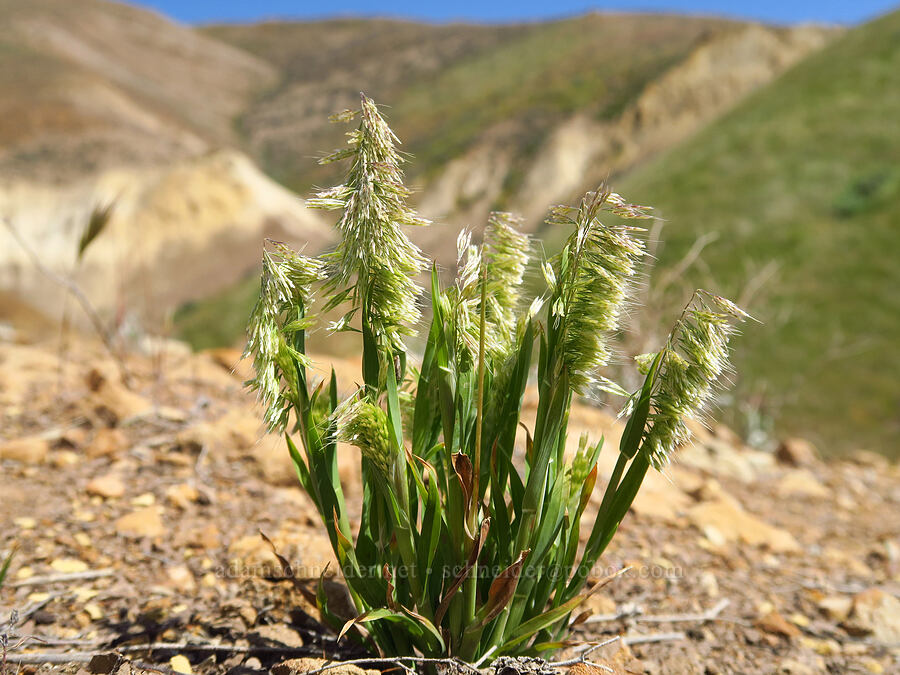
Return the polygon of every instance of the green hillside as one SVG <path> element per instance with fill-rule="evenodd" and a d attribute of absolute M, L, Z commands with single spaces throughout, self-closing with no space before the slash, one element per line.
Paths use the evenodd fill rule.
<path fill-rule="evenodd" d="M 667 221 L 659 268 L 679 260 L 702 233 L 716 230 L 721 236 L 702 253 L 702 265 L 693 267 L 691 282 L 708 284 L 739 297 L 751 273 L 773 260 L 778 264 L 776 276 L 765 285 L 750 309 L 765 325 L 748 327 L 738 345 L 739 396 L 762 402 L 763 412 L 774 417 L 778 431 L 811 436 L 828 455 L 863 447 L 898 456 L 900 452 L 900 236 L 900 11 L 847 33 L 744 102 L 738 108 L 685 143 L 670 150 L 617 184 L 630 199 L 653 204 Z"/>
<path fill-rule="evenodd" d="M 314 184 L 329 184 L 337 178 L 335 167 L 318 168 L 310 157 L 342 143 L 345 128 L 328 125 L 327 116 L 345 106 L 356 107 L 355 93 L 362 90 L 387 107 L 390 123 L 416 161 L 408 167 L 411 180 L 427 180 L 428 175 L 498 129 L 525 161 L 555 125 L 577 110 L 605 120 L 615 116 L 639 95 L 644 86 L 705 41 L 740 29 L 745 24 L 717 19 L 658 14 L 607 14 L 603 13 L 544 23 L 489 26 L 458 24 L 437 25 L 401 21 L 344 19 L 309 23 L 280 22 L 206 27 L 204 33 L 268 61 L 281 72 L 280 82 L 247 109 L 237 122 L 241 133 L 267 173 L 303 194 Z"/>

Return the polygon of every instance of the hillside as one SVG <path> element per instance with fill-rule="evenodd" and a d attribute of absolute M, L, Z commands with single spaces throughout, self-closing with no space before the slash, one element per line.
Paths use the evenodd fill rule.
<path fill-rule="evenodd" d="M 362 88 L 386 106 L 386 113 L 412 159 L 407 168 L 409 182 L 419 190 L 414 197 L 421 212 L 436 221 L 436 226 L 411 233 L 422 247 L 447 267 L 454 265 L 456 233 L 462 226 L 482 224 L 490 209 L 507 208 L 524 214 L 528 228 L 537 228 L 550 204 L 567 202 L 608 175 L 626 170 L 686 137 L 831 38 L 835 31 L 809 26 L 786 29 L 699 18 L 658 15 L 594 14 L 553 23 L 512 26 L 431 25 L 394 21 L 335 21 L 215 26 L 203 29 L 207 35 L 227 42 L 271 63 L 282 74 L 280 83 L 250 106 L 239 122 L 245 143 L 267 172 L 301 192 L 340 181 L 340 166 L 317 167 L 315 157 L 341 144 L 346 127 L 327 123 L 330 112 L 356 105 L 355 92 Z M 256 278 L 249 277 L 203 302 L 194 304 L 175 315 L 180 334 L 197 346 L 210 347 L 229 334 L 238 340 L 257 287 Z M 211 334 L 207 327 L 214 316 L 224 330 Z"/>
<path fill-rule="evenodd" d="M 327 123 L 329 113 L 356 105 L 356 92 L 362 90 L 387 106 L 391 124 L 415 160 L 409 167 L 409 180 L 421 190 L 420 208 L 427 216 L 457 225 L 483 222 L 490 208 L 522 209 L 532 227 L 540 222 L 548 203 L 570 199 L 586 182 L 634 163 L 683 137 L 823 43 L 831 32 L 813 27 L 780 29 L 723 20 L 656 14 L 602 14 L 544 23 L 504 26 L 434 25 L 382 20 L 356 20 L 216 26 L 204 29 L 206 34 L 246 50 L 278 68 L 281 81 L 240 115 L 239 127 L 250 152 L 272 176 L 301 193 L 339 180 L 336 166 L 319 167 L 310 159 L 341 144 L 345 128 Z M 563 154 L 575 150 L 566 170 L 558 171 L 561 136 Z"/>
<path fill-rule="evenodd" d="M 681 258 L 703 232 L 718 232 L 721 236 L 704 250 L 701 263 L 689 275 L 689 283 L 708 284 L 740 297 L 749 281 L 772 260 L 778 265 L 774 275 L 751 299 L 750 309 L 765 325 L 747 328 L 738 353 L 739 394 L 776 420 L 780 433 L 801 430 L 813 434 L 828 454 L 864 446 L 896 456 L 900 451 L 900 395 L 896 349 L 900 341 L 900 228 L 900 11 L 851 31 L 751 97 L 725 117 L 631 174 L 620 187 L 631 199 L 654 204 L 667 222 L 659 266 L 663 268 Z"/>
<path fill-rule="evenodd" d="M 158 165 L 236 143 L 232 121 L 250 99 L 276 79 L 275 69 L 245 52 L 206 37 L 154 13 L 108 0 L 80 0 L 76 3 L 53 0 L 0 0 L 0 175 L 54 182 L 67 181 L 110 168 Z"/>
<path fill-rule="evenodd" d="M 567 201 L 608 175 L 621 176 L 691 136 L 835 36 L 836 31 L 813 27 L 780 28 L 725 20 L 652 14 L 592 14 L 560 21 L 505 26 L 435 25 L 383 20 L 339 20 L 305 23 L 286 22 L 190 28 L 130 5 L 110 1 L 0 0 L 0 215 L 8 218 L 55 271 L 73 271 L 75 245 L 88 212 L 117 198 L 116 216 L 77 270 L 78 279 L 107 316 L 133 314 L 150 330 L 171 330 L 168 320 L 178 307 L 176 333 L 204 346 L 239 340 L 257 282 L 253 277 L 261 237 L 270 233 L 319 251 L 331 239 L 327 225 L 282 186 L 302 191 L 337 181 L 340 167 L 317 167 L 316 156 L 341 144 L 345 127 L 327 123 L 328 114 L 354 103 L 361 88 L 386 105 L 387 116 L 415 159 L 407 172 L 419 209 L 438 223 L 417 233 L 418 242 L 444 265 L 452 264 L 455 237 L 461 225 L 479 226 L 493 207 L 522 211 L 530 228 L 538 228 L 548 205 Z M 23 316 L 22 300 L 57 318 L 63 295 L 37 273 L 7 235 L 0 233 L 0 321 Z M 685 241 L 677 236 L 662 262 L 668 264 Z"/>
<path fill-rule="evenodd" d="M 249 158 L 229 149 L 160 166 L 110 169 L 58 187 L 31 181 L 0 181 L 0 214 L 14 214 L 13 225 L 46 266 L 73 277 L 102 313 L 127 323 L 131 329 L 153 330 L 165 325 L 174 307 L 205 298 L 257 269 L 263 237 L 272 237 L 321 250 L 331 242 L 331 230 L 294 195 L 261 173 Z M 0 227 L 0 288 L 20 298 L 35 299 L 40 310 L 49 317 L 60 317 L 65 297 L 57 285 L 33 265 L 28 255 L 4 227 Z M 111 217 L 100 236 L 91 244 L 80 261 L 76 259 L 79 239 L 94 207 L 112 205 Z M 22 315 L 16 305 L 0 299 L 0 321 L 10 321 Z"/>

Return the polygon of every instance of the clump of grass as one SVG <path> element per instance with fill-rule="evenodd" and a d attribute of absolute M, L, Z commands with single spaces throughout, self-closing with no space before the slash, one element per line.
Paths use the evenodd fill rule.
<path fill-rule="evenodd" d="M 311 199 L 310 205 L 339 211 L 340 245 L 322 258 L 309 258 L 276 243 L 264 254 L 261 293 L 250 320 L 248 351 L 255 358 L 256 376 L 251 384 L 266 407 L 269 428 L 299 435 L 302 451 L 285 435 L 301 484 L 316 505 L 359 615 L 351 618 L 334 615 L 323 591 L 318 596 L 321 613 L 335 628 L 389 655 L 455 656 L 470 661 L 503 655 L 544 653 L 560 646 L 584 595 L 588 575 L 626 515 L 650 466 L 662 467 L 688 433 L 684 419 L 699 414 L 728 365 L 728 341 L 736 322 L 747 316 L 728 300 L 700 291 L 694 296 L 659 351 L 639 358 L 644 386 L 630 395 L 602 376 L 622 311 L 645 257 L 641 229 L 628 224 L 603 225 L 599 216 L 608 211 L 622 224 L 651 216 L 604 186 L 586 195 L 578 208 L 556 207 L 550 222 L 572 230 L 559 256 L 542 262 L 546 291 L 526 308 L 520 293 L 533 246 L 512 214 L 492 214 L 480 245 L 464 232 L 459 239 L 457 280 L 445 288 L 432 265 L 430 280 L 431 322 L 418 368 L 411 367 L 406 344 L 420 320 L 418 277 L 427 269 L 426 259 L 401 227 L 426 224 L 408 207 L 395 138 L 372 101 L 363 96 L 360 111 L 343 113 L 341 119 L 361 118 L 346 147 L 325 160 L 350 160 L 346 182 Z M 574 457 L 566 458 L 568 417 L 573 397 L 600 388 L 624 394 L 627 423 L 618 451 L 618 461 L 581 547 L 581 526 L 596 483 L 603 440 L 582 437 Z M 334 372 L 327 384 L 310 381 L 305 341 L 320 304 L 327 312 L 344 305 L 346 312 L 330 329 L 358 332 L 362 346 L 362 385 L 348 400 L 340 401 Z M 353 444 L 361 450 L 363 498 L 358 530 L 352 532 L 337 469 L 338 442 Z M 513 458 L 524 393 L 534 369 L 539 400 L 534 428 L 526 431 L 524 462 Z"/>
<path fill-rule="evenodd" d="M 0 589 L 2 587 L 7 575 L 12 562 L 13 557 L 15 553 L 15 547 L 14 545 L 6 557 L 0 565 Z"/>

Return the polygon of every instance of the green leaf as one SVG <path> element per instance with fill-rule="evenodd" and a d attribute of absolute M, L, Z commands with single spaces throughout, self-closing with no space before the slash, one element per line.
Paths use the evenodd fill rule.
<path fill-rule="evenodd" d="M 386 385 L 387 411 L 393 434 L 393 438 L 397 451 L 403 448 L 402 420 L 396 379 L 393 367 L 387 367 Z"/>
<path fill-rule="evenodd" d="M 384 620 L 403 625 L 414 637 L 424 643 L 425 647 L 423 651 L 427 653 L 441 653 L 444 649 L 444 640 L 433 624 L 424 617 L 404 608 L 400 611 L 395 611 L 388 608 L 379 608 L 367 611 L 345 623 L 338 636 L 338 641 L 353 627 L 361 624 Z"/>
<path fill-rule="evenodd" d="M 632 414 L 627 423 L 620 442 L 620 452 L 630 459 L 635 455 L 643 437 L 649 412 L 656 375 L 665 350 L 660 350 L 653 361 L 645 379 L 638 401 Z"/>
<path fill-rule="evenodd" d="M 0 569 L 0 587 L 1 587 L 8 573 L 13 557 L 15 553 L 16 549 L 15 544 L 12 550 L 10 551 Z"/>
<path fill-rule="evenodd" d="M 96 238 L 101 234 L 108 224 L 112 216 L 116 203 L 114 200 L 105 205 L 98 205 L 93 208 L 79 241 L 77 251 L 77 260 L 80 262 L 87 249 Z"/>
<path fill-rule="evenodd" d="M 285 434 L 285 438 L 288 449 L 300 482 L 302 487 L 313 500 L 318 510 L 321 512 L 321 508 L 319 502 L 316 492 L 313 488 L 307 465 L 293 441 L 288 434 Z"/>
<path fill-rule="evenodd" d="M 552 625 L 569 614 L 582 603 L 584 602 L 587 596 L 578 596 L 559 606 L 551 609 L 519 625 L 511 634 L 508 640 L 504 642 L 498 650 L 498 654 L 508 652 L 511 648 L 527 640 L 540 631 Z"/>

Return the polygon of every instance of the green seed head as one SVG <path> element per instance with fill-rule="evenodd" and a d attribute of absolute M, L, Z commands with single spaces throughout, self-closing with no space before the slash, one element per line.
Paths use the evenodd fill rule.
<path fill-rule="evenodd" d="M 653 397 L 652 425 L 645 441 L 653 465 L 659 468 L 665 465 L 674 450 L 689 439 L 690 433 L 684 420 L 699 417 L 719 386 L 722 375 L 731 371 L 729 343 L 730 338 L 736 331 L 735 324 L 749 316 L 729 300 L 698 290 L 673 330 L 660 367 L 658 385 Z M 647 369 L 655 354 L 638 356 L 639 368 Z"/>
<path fill-rule="evenodd" d="M 381 408 L 364 398 L 360 399 L 351 398 L 336 409 L 334 415 L 338 440 L 358 447 L 361 451 L 385 476 L 389 476 L 394 459 L 387 415 Z"/>

